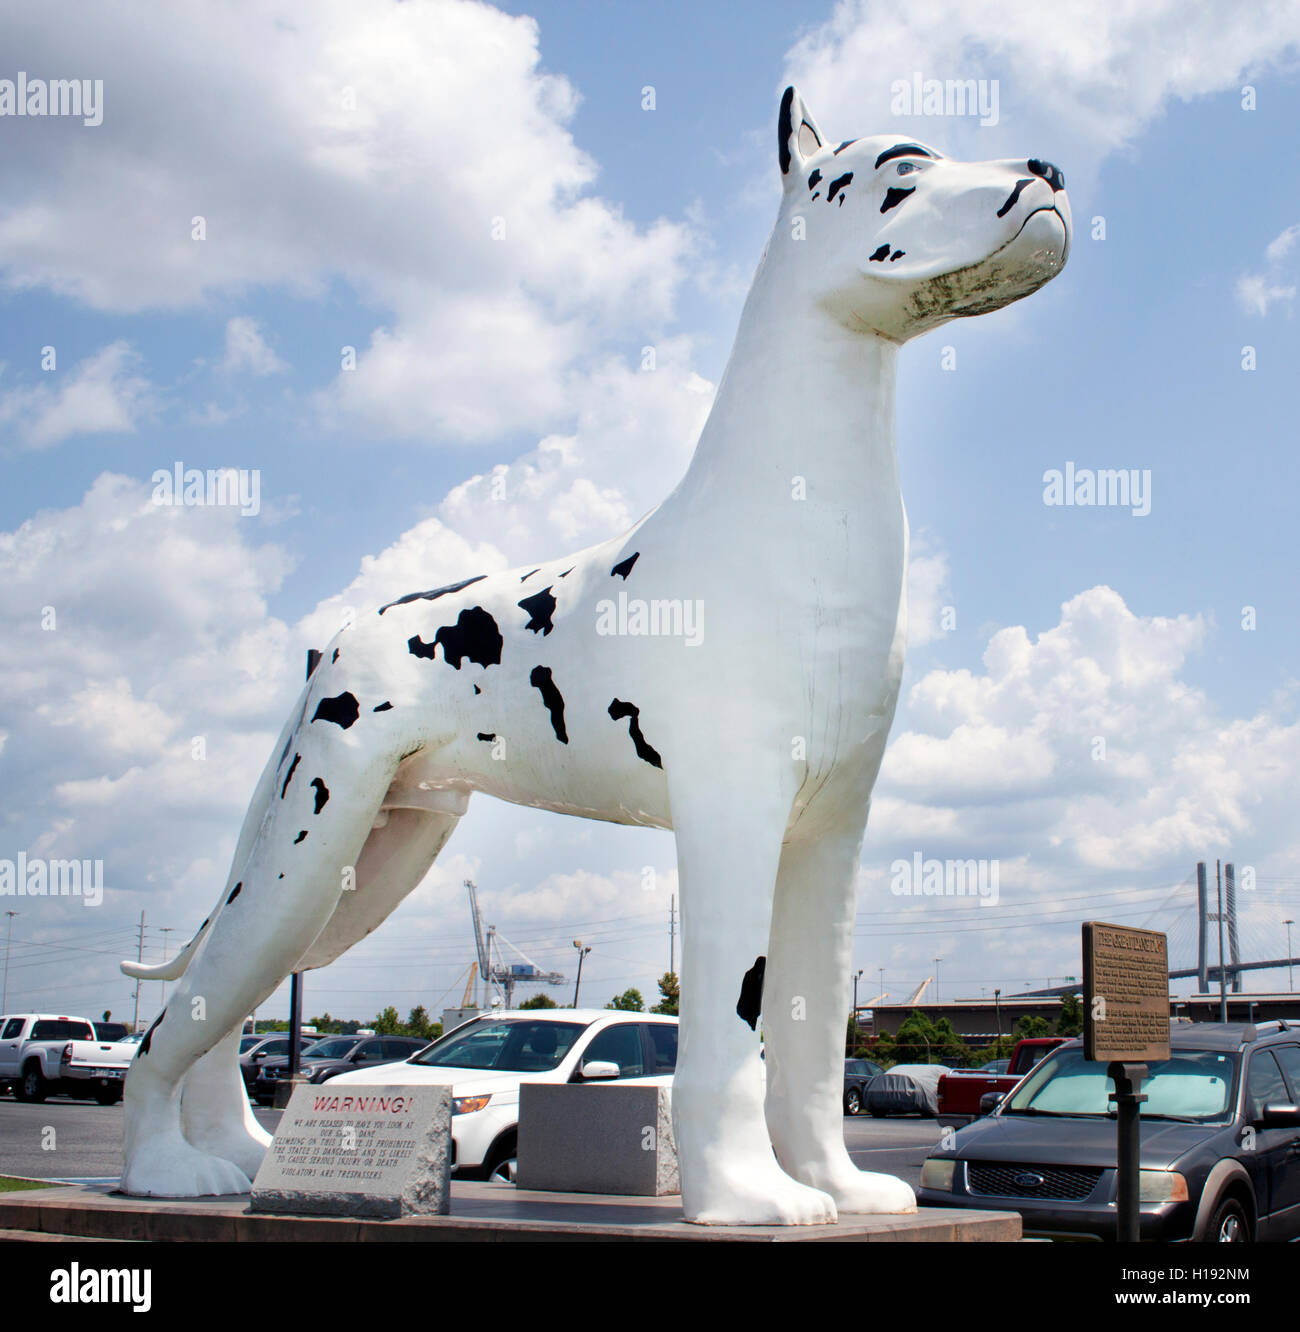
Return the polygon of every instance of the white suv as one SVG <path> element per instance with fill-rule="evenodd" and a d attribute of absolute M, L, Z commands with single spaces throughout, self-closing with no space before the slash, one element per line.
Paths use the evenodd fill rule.
<path fill-rule="evenodd" d="M 677 1017 L 617 1010 L 514 1010 L 481 1016 L 459 1027 L 404 1062 L 342 1074 L 329 1082 L 330 1089 L 350 1084 L 379 1085 L 451 1085 L 453 1097 L 453 1170 L 460 1177 L 512 1179 L 516 1151 L 519 1091 L 521 1082 L 567 1083 L 620 1081 L 640 1085 L 671 1085 L 677 1054 Z"/>

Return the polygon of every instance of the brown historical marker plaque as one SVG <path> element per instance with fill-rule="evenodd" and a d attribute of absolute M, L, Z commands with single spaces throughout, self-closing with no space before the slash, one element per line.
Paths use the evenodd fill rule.
<path fill-rule="evenodd" d="M 1170 1058 L 1170 1033 L 1167 944 L 1164 933 L 1091 921 L 1082 924 L 1085 1059 L 1106 1062 L 1148 1062 Z"/>

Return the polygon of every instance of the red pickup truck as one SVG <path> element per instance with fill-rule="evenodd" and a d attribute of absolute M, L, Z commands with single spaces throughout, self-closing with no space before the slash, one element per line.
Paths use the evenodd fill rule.
<path fill-rule="evenodd" d="M 990 1093 L 1006 1094 L 1039 1062 L 1052 1050 L 1070 1038 L 1063 1037 L 1024 1038 L 1016 1044 L 1006 1073 L 990 1075 L 978 1070 L 949 1072 L 940 1078 L 938 1085 L 938 1123 L 947 1127 L 961 1127 L 989 1111 L 981 1106 L 982 1098 Z"/>

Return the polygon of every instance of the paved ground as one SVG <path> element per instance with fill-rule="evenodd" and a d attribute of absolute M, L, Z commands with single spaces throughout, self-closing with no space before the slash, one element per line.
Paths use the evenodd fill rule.
<path fill-rule="evenodd" d="M 55 1097 L 40 1105 L 18 1103 L 10 1096 L 0 1095 L 0 1173 L 36 1178 L 77 1180 L 116 1177 L 120 1170 L 123 1117 L 122 1105 L 104 1107 L 94 1103 Z M 272 1132 L 282 1112 L 257 1109 L 258 1120 Z"/>
<path fill-rule="evenodd" d="M 120 1168 L 123 1107 L 102 1107 L 94 1103 L 54 1098 L 41 1105 L 22 1104 L 0 1094 L 0 1173 L 49 1179 L 84 1180 L 116 1177 Z M 844 1120 L 846 1142 L 856 1164 L 863 1169 L 899 1175 L 914 1187 L 919 1187 L 921 1165 L 942 1132 L 935 1121 L 908 1117 L 876 1120 L 865 1116 Z M 257 1109 L 258 1120 L 273 1132 L 281 1112 Z"/>

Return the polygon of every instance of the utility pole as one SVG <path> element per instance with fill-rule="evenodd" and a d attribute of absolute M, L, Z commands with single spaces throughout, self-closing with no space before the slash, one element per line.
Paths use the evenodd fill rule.
<path fill-rule="evenodd" d="M 135 986 L 134 1013 L 132 1031 L 139 1031 L 139 1006 L 141 981 L 137 977 Z M 137 961 L 142 964 L 143 958 L 143 937 L 145 925 L 145 913 L 142 909 L 140 921 L 138 940 L 138 952 Z"/>
<path fill-rule="evenodd" d="M 1295 923 L 1293 919 L 1288 919 L 1283 922 L 1287 928 L 1287 947 L 1288 969 L 1288 992 L 1294 992 L 1291 934 L 1291 928 Z"/>
<path fill-rule="evenodd" d="M 7 910 L 5 914 L 8 918 L 3 980 L 3 985 L 0 991 L 0 1013 L 4 1012 L 7 1006 L 7 978 L 12 930 L 12 920 L 19 913 L 13 910 Z M 1289 953 L 1289 932 L 1288 934 L 1288 955 Z"/>
<path fill-rule="evenodd" d="M 582 966 L 585 956 L 592 951 L 591 946 L 584 946 L 581 940 L 574 939 L 573 945 L 579 952 L 578 972 L 576 977 L 573 1007 L 577 1010 L 580 987 Z"/>
<path fill-rule="evenodd" d="M 997 1018 L 998 1046 L 998 1057 L 1001 1058 L 1002 1044 L 1002 1025 L 1000 1009 L 1000 1001 L 1001 989 L 996 987 L 994 991 L 995 1001 L 995 1010 Z"/>
<path fill-rule="evenodd" d="M 933 959 L 935 966 L 935 1001 L 937 1005 L 940 1001 L 939 978 L 939 966 L 943 959 L 940 956 Z"/>
<path fill-rule="evenodd" d="M 675 976 L 675 893 L 670 898 L 670 966 L 668 971 Z"/>

